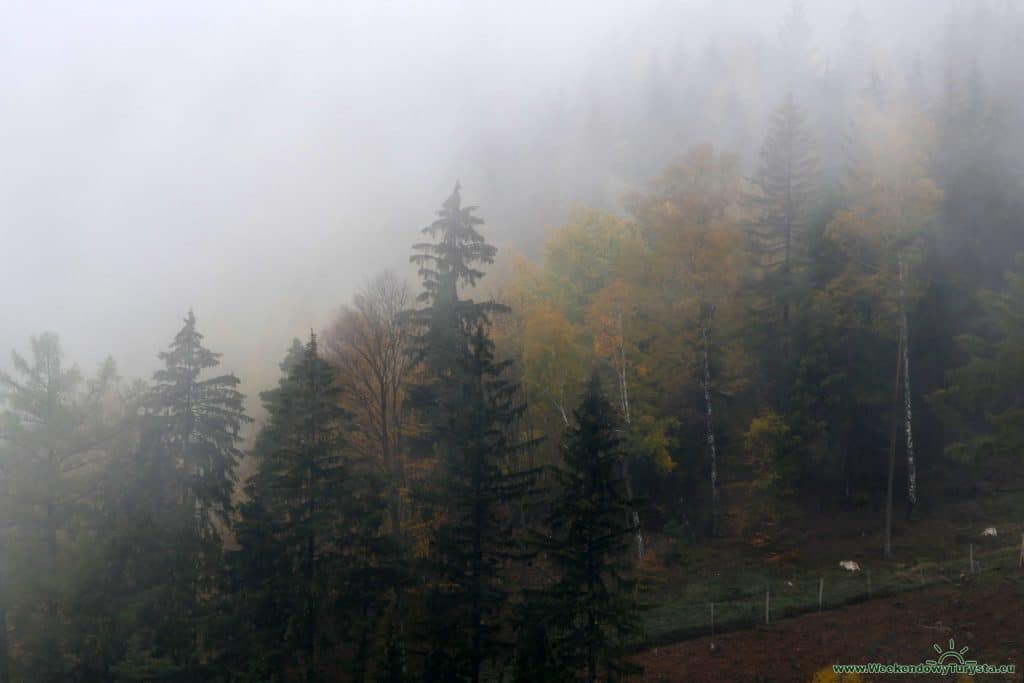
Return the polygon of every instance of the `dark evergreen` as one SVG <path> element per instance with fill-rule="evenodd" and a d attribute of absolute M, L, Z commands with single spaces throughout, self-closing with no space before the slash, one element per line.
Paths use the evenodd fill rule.
<path fill-rule="evenodd" d="M 258 468 L 246 486 L 247 500 L 242 506 L 235 537 L 240 548 L 230 559 L 231 574 L 228 590 L 235 595 L 236 626 L 241 628 L 233 652 L 227 653 L 225 666 L 259 679 L 322 681 L 325 672 L 321 651 L 341 644 L 347 653 L 353 680 L 363 680 L 368 670 L 372 632 L 385 604 L 384 595 L 393 582 L 394 565 L 392 537 L 381 533 L 386 515 L 386 498 L 382 473 L 346 452 L 347 415 L 341 406 L 334 368 L 320 356 L 315 335 L 304 347 L 296 340 L 281 367 L 285 374 L 277 388 L 260 394 L 268 414 L 253 451 Z"/>
<path fill-rule="evenodd" d="M 423 231 L 437 242 L 416 244 L 412 262 L 419 264 L 424 290 L 418 299 L 427 305 L 413 314 L 420 327 L 416 348 L 426 376 L 414 399 L 428 423 L 427 438 L 439 463 L 434 484 L 424 497 L 438 518 L 432 542 L 431 587 L 427 602 L 424 675 L 427 680 L 480 680 L 487 666 L 508 650 L 500 628 L 509 591 L 499 572 L 500 563 L 513 552 L 511 504 L 530 489 L 530 474 L 516 471 L 516 455 L 530 444 L 519 439 L 515 425 L 526 407 L 518 401 L 518 386 L 506 377 L 510 361 L 497 362 L 488 332 L 489 312 L 505 309 L 495 304 L 459 300 L 459 285 L 474 285 L 485 274 L 474 266 L 494 261 L 495 248 L 486 244 L 476 227 L 483 222 L 472 214 L 472 207 L 462 208 L 458 184 L 434 223 Z"/>
<path fill-rule="evenodd" d="M 546 668 L 548 679 L 615 680 L 639 671 L 626 657 L 625 645 L 641 632 L 640 610 L 634 599 L 634 581 L 628 576 L 630 539 L 635 531 L 626 521 L 633 502 L 627 495 L 620 465 L 626 455 L 616 412 L 605 396 L 596 372 L 589 382 L 575 414 L 575 424 L 566 430 L 561 450 L 565 466 L 556 473 L 561 488 L 552 503 L 547 523 L 548 533 L 539 542 L 558 578 L 550 588 L 528 595 L 532 627 L 522 630 L 524 660 L 518 668 L 524 673 Z M 541 667 L 528 659 L 541 656 L 547 663 Z"/>
<path fill-rule="evenodd" d="M 153 414 L 158 417 L 161 443 L 178 470 L 181 501 L 190 509 L 194 509 L 197 535 L 205 542 L 219 542 L 218 522 L 224 522 L 232 509 L 232 494 L 236 480 L 235 468 L 242 453 L 238 448 L 240 428 L 249 420 L 243 409 L 244 397 L 236 388 L 240 381 L 233 373 L 203 378 L 203 373 L 218 366 L 220 355 L 204 348 L 193 311 L 189 311 L 182 328 L 176 335 L 168 351 L 158 354 L 166 366 L 155 373 L 152 400 Z"/>
<path fill-rule="evenodd" d="M 323 615 L 333 561 L 337 562 L 339 549 L 334 544 L 342 529 L 341 505 L 349 473 L 344 456 L 344 414 L 339 405 L 332 367 L 318 355 L 316 336 L 303 347 L 295 343 L 281 366 L 285 374 L 277 388 L 260 395 L 269 416 L 259 435 L 254 451 L 258 469 L 246 488 L 250 499 L 244 508 L 238 536 L 242 551 L 237 563 L 242 569 L 246 599 L 253 599 L 261 632 L 254 634 L 264 653 L 282 650 L 276 672 L 280 677 L 289 666 L 303 671 L 305 680 L 316 680 Z"/>
<path fill-rule="evenodd" d="M 160 533 L 169 534 L 169 542 L 175 550 L 173 564 L 167 568 L 174 590 L 173 607 L 160 615 L 159 620 L 177 619 L 179 640 L 173 659 L 187 667 L 194 678 L 206 653 L 202 652 L 203 627 L 209 615 L 205 599 L 214 589 L 221 562 L 221 532 L 233 509 L 232 496 L 236 480 L 235 468 L 242 454 L 238 447 L 242 425 L 250 421 L 243 411 L 243 396 L 236 388 L 240 381 L 233 373 L 206 377 L 204 373 L 218 366 L 220 355 L 204 347 L 194 313 L 190 310 L 181 329 L 175 336 L 168 350 L 158 355 L 166 366 L 155 373 L 142 440 L 143 456 L 150 466 L 146 476 L 156 477 L 166 503 L 157 522 Z"/>
<path fill-rule="evenodd" d="M 12 352 L 13 374 L 0 373 L 0 396 L 5 408 L 0 418 L 0 488 L 4 498 L 0 511 L 6 513 L 0 521 L 0 545 L 5 553 L 0 559 L 0 576 L 12 586 L 0 595 L 4 607 L 11 606 L 13 624 L 18 636 L 18 657 L 13 667 L 7 659 L 8 652 L 1 652 L 0 668 L 11 671 L 16 680 L 32 680 L 47 683 L 67 680 L 96 665 L 96 653 L 90 646 L 90 613 L 78 610 L 74 598 L 94 581 L 97 568 L 89 551 L 97 546 L 100 530 L 99 500 L 91 494 L 97 485 L 100 472 L 109 465 L 108 452 L 101 447 L 117 436 L 120 427 L 114 410 L 104 410 L 103 402 L 119 380 L 112 360 L 105 361 L 94 379 L 86 382 L 76 366 L 66 363 L 58 335 L 48 332 L 32 339 L 29 358 Z"/>
<path fill-rule="evenodd" d="M 799 277 L 806 268 L 809 258 L 810 231 L 815 207 L 817 163 L 803 112 L 794 102 L 792 95 L 787 95 L 786 99 L 773 113 L 768 133 L 763 146 L 756 180 L 759 192 L 749 198 L 754 215 L 749 237 L 763 280 L 758 285 L 773 302 L 781 322 L 781 332 L 788 333 Z"/>

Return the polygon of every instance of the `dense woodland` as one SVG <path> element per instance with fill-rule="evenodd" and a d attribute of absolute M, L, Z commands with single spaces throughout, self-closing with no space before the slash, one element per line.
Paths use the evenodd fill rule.
<path fill-rule="evenodd" d="M 678 537 L 695 553 L 720 539 L 778 535 L 821 514 L 863 517 L 883 531 L 878 556 L 892 556 L 891 529 L 906 528 L 947 502 L 1020 487 L 1024 426 L 1024 179 L 1019 68 L 1007 63 L 934 65 L 942 92 L 921 88 L 923 66 L 883 78 L 867 57 L 842 78 L 809 59 L 807 30 L 796 4 L 779 32 L 793 86 L 772 94 L 774 108 L 755 151 L 693 145 L 649 183 L 623 197 L 618 211 L 580 206 L 548 234 L 538 257 L 496 253 L 478 209 L 464 204 L 458 183 L 421 235 L 409 232 L 416 284 L 388 270 L 371 279 L 328 327 L 282 350 L 279 382 L 259 394 L 264 416 L 251 426 L 237 376 L 220 372 L 221 357 L 191 310 L 159 356 L 161 369 L 148 381 L 122 379 L 112 359 L 85 377 L 51 331 L 32 337 L 0 376 L 0 683 L 78 681 L 279 681 L 618 680 L 636 672 L 626 653 L 643 638 L 643 594 L 633 580 L 655 534 Z M 1021 55 L 1020 27 L 987 9 L 988 37 Z M 947 39 L 955 42 L 959 15 L 952 14 Z M 485 278 L 497 258 L 501 278 Z"/>

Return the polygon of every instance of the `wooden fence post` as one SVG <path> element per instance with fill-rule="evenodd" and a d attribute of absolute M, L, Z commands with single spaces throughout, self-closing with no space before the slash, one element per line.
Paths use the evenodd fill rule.
<path fill-rule="evenodd" d="M 823 601 L 823 592 L 824 578 L 823 576 L 819 579 L 818 602 L 818 609 L 820 613 L 822 611 Z"/>
<path fill-rule="evenodd" d="M 770 588 L 766 588 L 765 609 L 765 624 L 770 626 Z"/>

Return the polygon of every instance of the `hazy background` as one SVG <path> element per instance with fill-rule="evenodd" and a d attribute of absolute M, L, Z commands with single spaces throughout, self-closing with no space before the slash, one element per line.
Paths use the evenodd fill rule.
<path fill-rule="evenodd" d="M 707 140 L 739 152 L 749 166 L 785 81 L 785 55 L 779 55 L 779 28 L 791 6 L 789 1 L 467 2 L 222 2 L 10 2 L 0 27 L 0 234 L 4 257 L 0 273 L 0 353 L 26 348 L 29 336 L 51 328 L 61 334 L 67 354 L 88 369 L 111 353 L 127 377 L 148 376 L 191 306 L 210 348 L 223 352 L 223 368 L 239 374 L 250 397 L 277 377 L 277 363 L 292 337 L 323 327 L 365 277 L 387 266 L 407 272 L 410 246 L 458 178 L 468 202 L 480 205 L 489 241 L 536 253 L 546 226 L 560 222 L 574 202 L 616 207 L 623 192 L 646 179 L 691 143 Z M 814 74 L 840 73 L 854 90 L 871 69 L 911 74 L 915 62 L 934 60 L 950 3 L 805 1 Z M 889 55 L 881 64 L 857 63 L 859 43 L 884 39 Z M 809 90 L 805 95 L 825 107 L 828 98 Z M 797 91 L 811 82 L 796 78 Z"/>

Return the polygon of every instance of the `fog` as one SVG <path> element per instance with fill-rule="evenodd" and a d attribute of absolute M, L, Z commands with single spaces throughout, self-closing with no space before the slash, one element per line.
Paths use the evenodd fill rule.
<path fill-rule="evenodd" d="M 489 241 L 536 253 L 546 226 L 559 223 L 576 202 L 617 208 L 621 197 L 694 142 L 708 140 L 754 159 L 768 114 L 787 85 L 779 57 L 779 33 L 789 2 L 349 2 L 11 3 L 0 28 L 0 149 L 0 233 L 6 254 L 0 278 L 5 305 L 0 328 L 0 349 L 25 348 L 29 336 L 51 328 L 61 334 L 68 355 L 88 368 L 111 353 L 127 377 L 148 376 L 188 308 L 194 308 L 210 347 L 223 353 L 224 368 L 240 375 L 249 394 L 276 376 L 276 362 L 292 337 L 323 326 L 366 276 L 388 266 L 408 274 L 408 248 L 458 178 L 470 203 L 480 204 Z M 806 2 L 812 62 L 820 72 L 850 57 L 844 38 L 852 12 L 863 18 L 870 39 L 886 43 L 890 62 L 874 67 L 907 71 L 913 59 L 931 60 L 949 6 L 931 2 L 828 2 Z M 714 55 L 738 50 L 748 56 L 718 74 Z M 859 64 L 844 73 L 860 80 L 872 65 Z"/>
<path fill-rule="evenodd" d="M 5 2 L 0 43 L 0 683 L 120 681 L 483 681 L 642 680 L 834 680 L 838 671 L 968 655 L 1012 675 L 1023 645 L 1024 558 L 1024 6 L 1019 0 L 239 0 L 154 2 Z"/>

